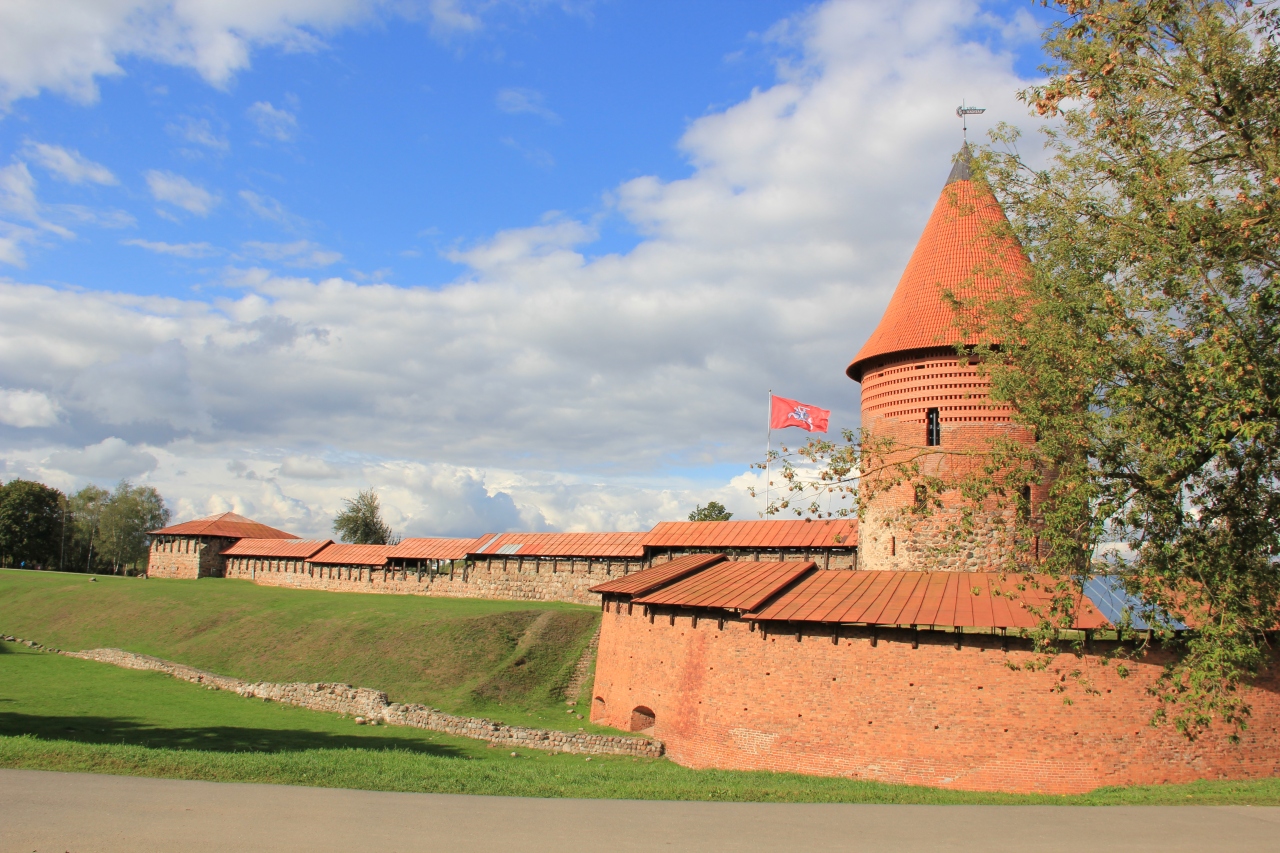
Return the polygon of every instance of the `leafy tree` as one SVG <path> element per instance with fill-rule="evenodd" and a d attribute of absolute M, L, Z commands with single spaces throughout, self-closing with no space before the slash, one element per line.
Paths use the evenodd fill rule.
<path fill-rule="evenodd" d="M 1050 547 L 1044 568 L 1058 578 L 1078 581 L 1101 568 L 1125 575 L 1132 592 L 1195 625 L 1162 682 L 1160 696 L 1180 729 L 1193 736 L 1216 717 L 1241 727 L 1249 714 L 1238 687 L 1271 659 L 1266 633 L 1276 629 L 1280 592 L 1280 260 L 1280 21 L 1273 6 L 1223 0 L 1060 0 L 1064 18 L 1046 33 L 1045 49 L 1056 62 L 1048 82 L 1022 94 L 1035 111 L 1058 121 L 1047 134 L 1051 164 L 1035 171 L 1020 158 L 1008 127 L 995 134 L 1004 147 L 983 157 L 985 171 L 1034 265 L 1024 298 L 996 302 L 983 320 L 997 338 L 1020 345 L 984 354 L 998 396 L 1010 401 L 1040 440 L 1033 449 L 994 448 L 1002 466 L 1023 471 L 1053 471 L 1050 507 L 1038 535 Z M 1108 542 L 1122 544 L 1097 566 L 1097 546 Z M 1069 597 L 1071 584 L 1059 583 L 1059 595 Z"/>
<path fill-rule="evenodd" d="M 689 521 L 726 521 L 731 519 L 733 514 L 727 511 L 725 507 L 720 503 L 716 501 L 709 501 L 705 507 L 699 504 L 694 511 L 688 515 Z"/>
<path fill-rule="evenodd" d="M 63 496 L 60 491 L 33 481 L 15 479 L 0 487 L 0 558 L 6 565 L 45 568 L 58 565 L 63 521 Z"/>
<path fill-rule="evenodd" d="M 166 526 L 171 514 L 160 494 L 151 486 L 136 486 L 123 479 L 105 500 L 98 520 L 100 541 L 99 552 L 103 559 L 110 562 L 113 573 L 118 573 L 126 566 L 135 566 L 147 558 L 149 543 L 148 531 Z"/>
<path fill-rule="evenodd" d="M 93 572 L 97 563 L 101 559 L 100 548 L 100 535 L 101 521 L 111 492 L 90 483 L 72 495 L 68 502 L 71 515 L 73 532 L 69 557 L 66 565 L 78 571 Z"/>
<path fill-rule="evenodd" d="M 381 517 L 380 502 L 376 492 L 372 488 L 358 492 L 355 499 L 344 499 L 345 509 L 336 516 L 333 526 L 333 530 L 343 542 L 358 544 L 394 544 L 398 539 Z"/>
<path fill-rule="evenodd" d="M 923 477 L 915 449 L 888 447 L 876 437 L 846 433 L 844 442 L 813 441 L 795 454 L 820 468 L 811 479 L 784 460 L 781 506 L 817 514 L 824 492 L 856 494 L 861 509 L 872 496 L 867 477 L 894 485 L 914 480 L 925 491 L 914 512 L 932 513 L 943 489 L 965 496 L 973 513 L 992 506 L 1015 507 L 1017 550 L 1006 567 L 1029 582 L 1048 574 L 1052 602 L 1033 637 L 1042 653 L 1056 652 L 1084 580 L 1099 572 L 1118 574 L 1132 593 L 1196 629 L 1164 640 L 1177 653 L 1159 685 L 1157 720 L 1168 717 L 1191 738 L 1217 719 L 1244 728 L 1249 711 L 1239 688 L 1272 660 L 1268 634 L 1276 630 L 1280 593 L 1280 220 L 1280 23 L 1274 5 L 1226 0 L 1056 0 L 1062 18 L 1045 33 L 1049 81 L 1021 94 L 1037 113 L 1054 120 L 1045 133 L 1051 160 L 1034 169 L 1018 154 L 1016 131 L 1003 126 L 973 167 L 994 189 L 1033 265 L 1030 281 L 1009 282 L 1008 297 L 983 306 L 952 299 L 965 323 L 1011 345 L 958 351 L 958 357 L 978 357 L 992 380 L 993 396 L 1010 403 L 1037 443 L 994 440 L 960 482 Z M 1051 500 L 1033 518 L 1019 502 L 1023 485 L 1046 484 Z M 1039 562 L 1024 550 L 1032 535 L 1040 537 Z"/>

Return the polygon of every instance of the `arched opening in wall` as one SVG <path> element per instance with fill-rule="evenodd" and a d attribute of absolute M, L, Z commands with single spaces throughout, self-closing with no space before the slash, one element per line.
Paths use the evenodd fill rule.
<path fill-rule="evenodd" d="M 599 696 L 595 696 L 593 703 L 593 717 L 597 714 L 603 714 L 606 708 L 605 700 Z"/>
<path fill-rule="evenodd" d="M 632 712 L 629 730 L 633 732 L 646 732 L 652 730 L 656 721 L 656 717 L 653 711 L 649 708 L 645 706 L 637 706 Z"/>

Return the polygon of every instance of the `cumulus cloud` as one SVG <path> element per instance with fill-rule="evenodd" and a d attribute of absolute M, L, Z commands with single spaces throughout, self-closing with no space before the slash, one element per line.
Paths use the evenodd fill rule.
<path fill-rule="evenodd" d="M 107 480 L 136 477 L 154 469 L 158 461 L 154 455 L 134 447 L 117 437 L 108 437 L 99 443 L 76 450 L 59 451 L 51 454 L 46 463 L 50 467 L 78 476 Z"/>
<path fill-rule="evenodd" d="M 166 202 L 198 216 L 207 216 L 219 201 L 218 196 L 185 178 L 172 172 L 156 170 L 149 170 L 145 175 L 149 190 L 157 201 Z"/>
<path fill-rule="evenodd" d="M 545 96 L 534 89 L 518 88 L 506 88 L 499 90 L 496 96 L 496 105 L 502 112 L 510 114 L 531 114 L 553 123 L 559 122 L 559 116 L 545 105 Z"/>
<path fill-rule="evenodd" d="M 960 141 L 953 110 L 963 97 L 989 108 L 984 120 L 1020 121 L 1019 80 L 997 29 L 974 4 L 939 0 L 884 4 L 832 0 L 786 22 L 768 36 L 781 55 L 777 82 L 691 123 L 679 142 L 692 171 L 680 180 L 638 177 L 613 189 L 613 209 L 644 235 L 627 253 L 591 257 L 596 222 L 558 214 L 449 252 L 468 271 L 446 286 L 396 287 L 251 269 L 234 272 L 214 296 L 175 301 L 0 281 L 0 384 L 48 393 L 85 446 L 114 435 L 162 460 L 151 476 L 193 513 L 232 508 L 302 532 L 319 532 L 355 488 L 377 486 L 405 529 L 423 533 L 501 526 L 641 529 L 713 498 L 749 515 L 747 464 L 761 457 L 767 389 L 833 408 L 833 427 L 857 426 L 857 388 L 842 371 L 876 323 L 927 219 Z M 284 460 L 349 458 L 334 480 L 286 476 Z M 246 246 L 244 251 L 283 262 L 324 249 L 303 242 Z M 227 470 L 227 459 L 246 459 L 244 477 Z"/>
<path fill-rule="evenodd" d="M 0 424 L 21 428 L 43 427 L 55 425 L 59 420 L 58 406 L 46 395 L 38 391 L 6 389 L 0 387 Z"/>
<path fill-rule="evenodd" d="M 219 251 L 208 242 L 199 242 L 175 244 L 161 241 L 153 241 L 142 239 L 130 239 L 122 241 L 122 245 L 137 247 L 154 253 L 163 254 L 186 258 L 202 258 L 215 254 Z"/>
<path fill-rule="evenodd" d="M 244 249 L 255 256 L 268 260 L 281 262 L 287 265 L 302 268 L 317 268 L 331 265 L 341 260 L 343 256 L 339 252 L 328 250 L 313 242 L 306 240 L 300 240 L 287 243 L 280 243 L 249 241 L 244 244 Z"/>
<path fill-rule="evenodd" d="M 77 151 L 49 144 L 28 141 L 23 148 L 23 155 L 40 165 L 60 179 L 73 184 L 92 183 L 103 185 L 116 185 L 118 181 L 114 174 L 106 167 L 83 156 Z"/>
<path fill-rule="evenodd" d="M 341 471 L 320 458 L 307 456 L 288 456 L 282 462 L 279 469 L 279 475 L 283 477 L 302 479 L 335 479 L 341 475 Z"/>
<path fill-rule="evenodd" d="M 277 108 L 269 102 L 255 102 L 246 113 L 255 125 L 260 135 L 268 139 L 280 142 L 289 142 L 297 131 L 297 119 L 294 113 L 282 108 Z"/>

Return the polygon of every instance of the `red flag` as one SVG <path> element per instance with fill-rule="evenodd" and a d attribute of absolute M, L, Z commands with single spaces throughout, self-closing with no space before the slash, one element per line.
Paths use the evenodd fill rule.
<path fill-rule="evenodd" d="M 828 429 L 830 411 L 789 399 L 771 396 L 770 429 L 779 429 L 787 427 L 798 427 L 807 431 L 825 433 Z"/>

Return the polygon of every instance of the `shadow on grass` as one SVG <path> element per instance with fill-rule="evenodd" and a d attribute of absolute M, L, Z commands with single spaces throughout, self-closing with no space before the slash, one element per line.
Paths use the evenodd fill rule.
<path fill-rule="evenodd" d="M 461 751 L 451 746 L 423 742 L 419 740 L 371 735 L 344 735 L 321 732 L 226 726 L 170 728 L 142 724 L 127 719 L 87 716 L 50 716 L 0 712 L 0 736 L 32 735 L 42 740 L 74 741 L 97 744 L 127 744 L 158 748 L 196 750 L 212 752 L 283 752 L 334 749 L 398 750 L 445 757 L 463 755 Z"/>

